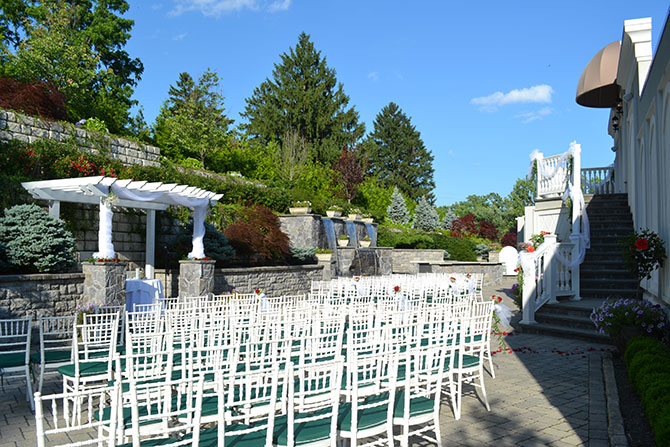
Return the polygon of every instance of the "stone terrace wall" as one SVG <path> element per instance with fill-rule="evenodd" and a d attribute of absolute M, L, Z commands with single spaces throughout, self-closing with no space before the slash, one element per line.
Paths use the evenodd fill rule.
<path fill-rule="evenodd" d="M 23 318 L 32 315 L 34 322 L 41 316 L 73 315 L 75 311 L 76 305 L 80 303 L 83 292 L 84 274 L 80 273 L 73 273 L 69 274 L 42 274 L 20 275 L 6 275 L 0 276 L 0 318 Z"/>
<path fill-rule="evenodd" d="M 18 140 L 30 143 L 42 139 L 50 139 L 58 141 L 65 141 L 74 137 L 81 150 L 95 153 L 101 145 L 109 148 L 110 157 L 116 159 L 127 165 L 159 166 L 160 157 L 160 148 L 124 139 L 110 136 L 77 128 L 71 125 L 37 119 L 16 113 L 0 109 L 0 141 Z"/>
<path fill-rule="evenodd" d="M 281 266 L 234 268 L 216 269 L 215 276 L 214 294 L 221 294 L 235 290 L 240 293 L 251 293 L 258 287 L 270 296 L 283 295 L 304 294 L 309 292 L 312 280 L 322 280 L 323 270 L 323 265 L 302 265 L 300 266 Z"/>
<path fill-rule="evenodd" d="M 406 273 L 413 274 L 419 272 L 417 263 L 421 262 L 436 263 L 440 263 L 444 261 L 444 250 L 438 249 L 393 249 L 392 254 L 392 263 L 393 273 Z"/>

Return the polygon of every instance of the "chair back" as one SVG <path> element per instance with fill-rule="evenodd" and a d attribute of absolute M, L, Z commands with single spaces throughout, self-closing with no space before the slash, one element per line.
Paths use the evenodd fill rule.
<path fill-rule="evenodd" d="M 0 362 L 3 357 L 7 358 L 12 357 L 20 357 L 24 359 L 23 367 L 29 364 L 30 360 L 30 350 L 32 321 L 32 317 L 17 319 L 8 319 L 0 320 Z"/>
<path fill-rule="evenodd" d="M 41 362 L 45 363 L 45 357 L 49 351 L 63 351 L 72 349 L 72 338 L 73 328 L 76 318 L 75 316 L 67 316 L 47 317 L 41 316 L 39 320 L 40 350 Z"/>

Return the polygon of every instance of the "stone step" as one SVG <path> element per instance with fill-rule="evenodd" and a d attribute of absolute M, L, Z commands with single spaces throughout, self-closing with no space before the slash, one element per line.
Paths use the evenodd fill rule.
<path fill-rule="evenodd" d="M 541 334 L 584 340 L 596 343 L 611 344 L 610 338 L 606 334 L 601 334 L 594 329 L 589 330 L 585 329 L 567 327 L 559 325 L 545 323 L 529 324 L 520 323 L 521 331 L 523 332 Z"/>
<path fill-rule="evenodd" d="M 586 298 L 609 298 L 613 297 L 634 298 L 637 293 L 637 288 L 631 288 L 611 289 L 600 287 L 588 287 L 580 286 L 580 293 L 581 297 Z"/>
<path fill-rule="evenodd" d="M 535 316 L 536 322 L 545 324 L 588 330 L 594 330 L 594 325 L 590 318 L 583 315 L 569 315 L 544 312 L 537 312 Z"/>
<path fill-rule="evenodd" d="M 627 204 L 624 206 L 600 206 L 596 207 L 594 206 L 585 208 L 590 219 L 592 217 L 602 217 L 606 216 L 611 215 L 618 217 L 622 215 L 626 215 L 631 212 Z"/>
<path fill-rule="evenodd" d="M 580 276 L 580 285 L 582 290 L 587 289 L 596 288 L 612 290 L 633 289 L 637 286 L 637 280 L 631 277 L 623 278 L 592 278 Z"/>
<path fill-rule="evenodd" d="M 552 314 L 576 316 L 588 319 L 594 307 L 599 307 L 603 301 L 602 299 L 591 299 L 587 300 L 583 299 L 576 302 L 568 300 L 559 301 L 556 303 L 548 303 L 542 306 L 535 314 Z"/>

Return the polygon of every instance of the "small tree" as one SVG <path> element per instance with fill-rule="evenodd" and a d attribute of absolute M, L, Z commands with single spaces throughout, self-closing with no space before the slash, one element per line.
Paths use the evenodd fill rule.
<path fill-rule="evenodd" d="M 498 236 L 498 231 L 496 227 L 493 223 L 484 220 L 479 223 L 479 228 L 478 235 L 486 239 L 493 240 L 497 240 Z"/>
<path fill-rule="evenodd" d="M 453 225 L 453 223 L 457 218 L 457 217 L 453 211 L 453 210 L 449 209 L 442 220 L 442 226 L 444 229 L 451 230 Z"/>
<path fill-rule="evenodd" d="M 358 155 L 360 151 L 360 147 L 349 148 L 345 146 L 342 151 L 337 161 L 332 167 L 338 174 L 339 182 L 343 187 L 345 198 L 349 203 L 357 196 L 359 184 L 363 182 L 363 170 L 358 160 Z"/>
<path fill-rule="evenodd" d="M 452 236 L 457 237 L 461 237 L 469 235 L 473 235 L 477 233 L 477 223 L 474 214 L 471 213 L 455 220 L 452 225 Z"/>
<path fill-rule="evenodd" d="M 419 201 L 415 212 L 414 221 L 414 228 L 425 231 L 432 231 L 440 226 L 440 221 L 436 209 L 430 205 L 424 196 L 419 199 Z"/>
<path fill-rule="evenodd" d="M 391 197 L 391 203 L 387 209 L 387 219 L 391 222 L 396 224 L 405 225 L 409 222 L 409 213 L 403 196 L 400 192 L 396 186 Z"/>
<path fill-rule="evenodd" d="M 5 210 L 5 216 L 0 219 L 0 242 L 6 246 L 6 253 L 7 261 L 14 266 L 24 271 L 31 272 L 61 272 L 69 270 L 75 262 L 75 241 L 71 233 L 66 230 L 64 222 L 51 216 L 34 203 L 15 206 Z"/>

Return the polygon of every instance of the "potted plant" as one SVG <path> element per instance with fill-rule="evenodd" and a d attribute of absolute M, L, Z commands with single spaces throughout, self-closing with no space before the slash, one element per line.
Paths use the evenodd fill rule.
<path fill-rule="evenodd" d="M 658 235 L 649 229 L 645 229 L 635 232 L 635 231 L 621 241 L 623 249 L 623 256 L 628 268 L 638 281 L 637 298 L 642 298 L 641 287 L 641 281 L 644 279 L 650 279 L 654 270 L 663 267 L 664 260 L 666 259 L 664 244 Z"/>
<path fill-rule="evenodd" d="M 354 220 L 359 220 L 362 218 L 361 211 L 361 210 L 357 208 L 353 208 L 355 209 L 350 210 L 348 215 L 347 220 L 353 221 Z"/>
<path fill-rule="evenodd" d="M 349 245 L 349 239 L 348 235 L 344 234 L 343 234 L 338 237 L 338 246 L 341 247 L 345 247 Z"/>
<path fill-rule="evenodd" d="M 289 209 L 291 215 L 292 214 L 309 214 L 311 211 L 311 202 L 307 201 L 295 201 Z"/>
<path fill-rule="evenodd" d="M 332 257 L 332 250 L 330 249 L 316 249 L 315 252 L 317 258 L 319 262 L 330 262 Z"/>
<path fill-rule="evenodd" d="M 337 205 L 331 205 L 326 212 L 327 216 L 330 217 L 338 217 L 342 216 L 343 208 Z"/>
<path fill-rule="evenodd" d="M 374 220 L 371 215 L 372 214 L 366 213 L 362 215 L 362 221 L 366 223 L 370 223 L 370 224 L 374 222 Z"/>
<path fill-rule="evenodd" d="M 360 247 L 363 248 L 367 248 L 370 246 L 371 242 L 370 237 L 368 236 L 366 236 L 360 240 L 359 243 Z"/>

